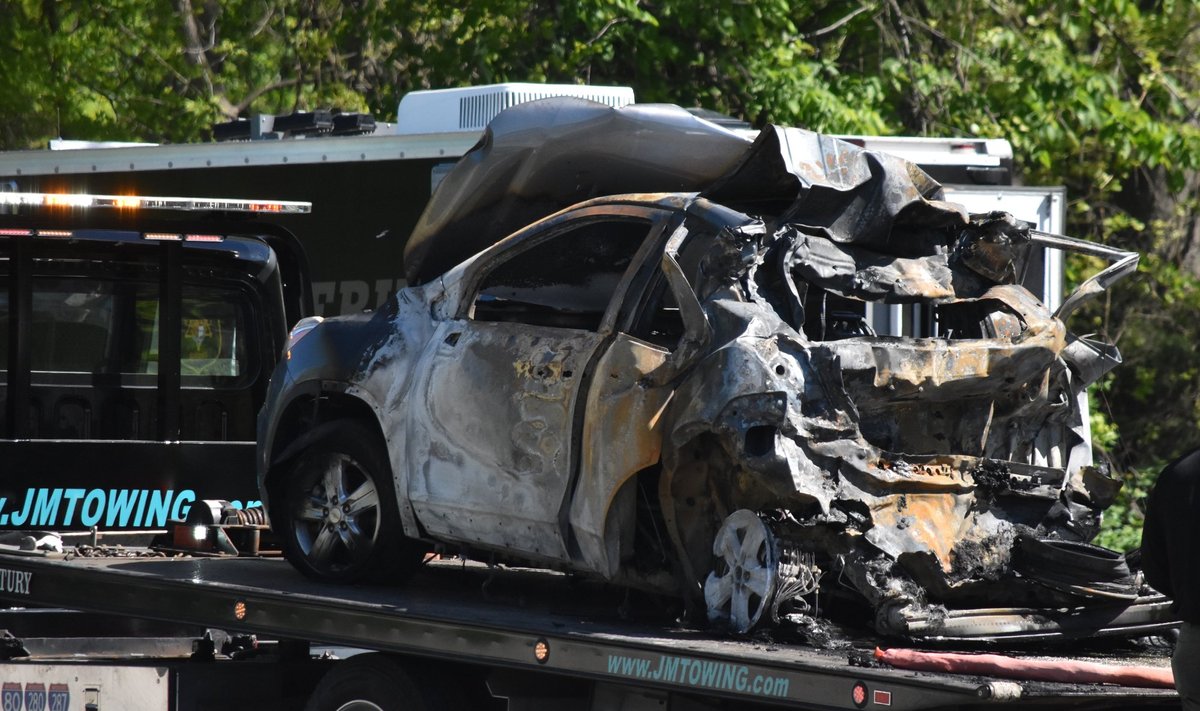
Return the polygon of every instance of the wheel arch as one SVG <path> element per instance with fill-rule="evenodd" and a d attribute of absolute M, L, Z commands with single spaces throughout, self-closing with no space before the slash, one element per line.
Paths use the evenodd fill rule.
<path fill-rule="evenodd" d="M 327 393 L 317 402 L 296 402 L 299 419 L 288 424 L 297 435 L 282 446 L 267 473 L 262 489 L 267 495 L 268 516 L 281 539 L 284 555 L 304 574 L 321 581 L 355 582 L 360 581 L 391 582 L 407 579 L 417 570 L 428 551 L 428 544 L 409 534 L 402 514 L 407 508 L 397 497 L 388 447 L 377 420 L 363 401 L 342 393 Z"/>
<path fill-rule="evenodd" d="M 357 702 L 390 711 L 435 711 L 441 709 L 475 708 L 488 706 L 491 699 L 487 691 L 485 670 L 456 662 L 432 661 L 393 653 L 367 652 L 336 662 L 317 686 L 305 707 L 305 711 L 335 711 Z"/>
<path fill-rule="evenodd" d="M 267 468 L 263 478 L 263 487 L 268 495 L 268 515 L 274 502 L 279 500 L 277 489 L 291 461 L 310 446 L 334 430 L 340 422 L 353 421 L 363 426 L 371 433 L 375 445 L 381 448 L 391 476 L 390 465 L 386 438 L 374 409 L 364 400 L 345 392 L 313 391 L 299 395 L 291 401 L 279 416 L 271 438 Z"/>
<path fill-rule="evenodd" d="M 719 525 L 733 510 L 729 494 L 721 484 L 727 484 L 726 478 L 735 465 L 719 435 L 710 427 L 696 427 L 687 440 L 678 445 L 673 444 L 664 451 L 663 464 L 658 481 L 658 498 L 661 516 L 679 564 L 679 580 L 685 600 L 689 606 L 703 604 L 702 580 L 709 567 L 712 543 Z"/>

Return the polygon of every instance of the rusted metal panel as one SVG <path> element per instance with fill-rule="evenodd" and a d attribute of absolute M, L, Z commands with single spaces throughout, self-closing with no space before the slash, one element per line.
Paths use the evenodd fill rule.
<path fill-rule="evenodd" d="M 851 247 L 793 225 L 713 249 L 709 264 L 727 264 L 723 285 L 708 270 L 712 321 L 734 330 L 713 340 L 724 347 L 694 375 L 702 381 L 682 386 L 672 444 L 686 448 L 705 430 L 717 434 L 729 461 L 731 483 L 711 485 L 728 499 L 722 509 L 785 510 L 778 535 L 811 551 L 852 550 L 855 554 L 826 560 L 874 604 L 901 598 L 919 606 L 927 598 L 971 605 L 1004 598 L 1016 532 L 1024 528 L 1076 540 L 1093 533 L 1112 481 L 1080 462 L 1065 470 L 1080 429 L 1079 395 L 1086 384 L 1117 360 L 1109 345 L 1084 346 L 1029 292 L 1015 283 L 1030 242 L 1028 230 L 1005 216 L 987 215 L 948 232 L 944 248 L 917 255 L 920 245 Z M 812 294 L 835 293 L 849 309 L 856 300 L 910 301 L 941 310 L 944 333 L 910 337 L 876 337 L 857 327 L 832 336 L 803 312 L 827 307 Z M 722 403 L 749 402 L 752 392 L 801 393 L 802 407 L 780 407 L 766 419 L 742 406 L 732 418 Z M 1059 501 L 1068 478 L 1092 506 L 1063 507 Z M 671 495 L 687 491 L 678 477 L 694 476 L 690 466 L 666 472 Z M 755 276 L 774 260 L 788 284 Z M 666 462 L 688 462 L 689 455 L 668 453 Z M 692 568 L 703 568 L 702 556 L 691 550 Z M 696 523 L 680 522 L 680 529 L 695 530 Z M 688 516 L 676 503 L 672 515 Z M 778 489 L 790 477 L 790 492 Z"/>

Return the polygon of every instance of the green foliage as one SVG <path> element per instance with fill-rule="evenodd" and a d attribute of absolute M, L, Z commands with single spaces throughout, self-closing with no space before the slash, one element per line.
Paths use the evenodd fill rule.
<path fill-rule="evenodd" d="M 1100 534 L 1095 539 L 1094 543 L 1119 551 L 1126 552 L 1141 546 L 1141 535 L 1144 518 L 1143 505 L 1162 466 L 1156 465 L 1137 470 L 1126 472 L 1120 476 L 1123 486 L 1113 504 L 1104 512 Z"/>
<path fill-rule="evenodd" d="M 1108 413 L 1107 396 L 1113 383 L 1111 373 L 1089 389 L 1088 395 L 1089 407 L 1089 422 L 1093 447 L 1103 453 L 1107 453 L 1115 450 L 1119 443 L 1119 432 Z"/>
<path fill-rule="evenodd" d="M 1145 468 L 1200 440 L 1200 374 L 1197 363 L 1200 252 L 1194 196 L 1200 194 L 1200 32 L 1200 3 L 1190 0 L 877 0 L 854 2 L 774 0 L 474 0 L 468 4 L 425 0 L 173 0 L 169 3 L 0 0 L 0 148 L 40 146 L 49 137 L 167 141 L 203 140 L 210 124 L 233 116 L 329 106 L 368 111 L 392 119 L 400 97 L 409 90 L 508 81 L 632 84 L 639 99 L 718 109 L 760 124 L 770 121 L 838 133 L 999 136 L 1013 142 L 1020 181 L 1067 186 L 1070 199 L 1068 232 L 1144 252 L 1140 273 L 1076 315 L 1073 328 L 1118 340 L 1127 362 L 1103 383 L 1092 423 L 1097 442 L 1121 469 Z M 1077 281 L 1097 265 L 1076 259 L 1068 276 Z"/>
<path fill-rule="evenodd" d="M 1100 308 L 1122 313 L 1120 341 L 1125 357 L 1124 364 L 1112 372 L 1108 398 L 1122 435 L 1120 445 L 1114 449 L 1119 461 L 1141 463 L 1166 460 L 1200 443 L 1200 432 L 1195 424 L 1200 420 L 1200 359 L 1196 358 L 1197 330 L 1196 314 L 1200 313 L 1200 283 L 1190 274 L 1158 253 L 1150 252 L 1144 258 L 1136 281 L 1103 304 L 1093 306 L 1088 315 L 1098 320 Z"/>
<path fill-rule="evenodd" d="M 210 123 L 254 111 L 277 112 L 331 105 L 393 117 L 400 97 L 409 90 L 508 81 L 634 84 L 642 100 L 698 105 L 734 113 L 754 120 L 802 123 L 826 130 L 885 133 L 898 129 L 880 109 L 886 98 L 882 79 L 848 67 L 837 47 L 847 36 L 836 31 L 819 35 L 836 40 L 819 48 L 807 39 L 827 22 L 843 20 L 839 3 L 800 9 L 785 1 L 748 3 L 725 0 L 649 3 L 632 0 L 592 0 L 547 4 L 500 0 L 484 0 L 459 7 L 428 0 L 400 3 L 366 0 L 345 3 L 316 0 L 235 0 L 149 4 L 118 0 L 98 6 L 73 0 L 58 3 L 0 0 L 0 13 L 12 20 L 0 25 L 5 72 L 0 77 L 0 106 L 9 117 L 0 138 L 3 148 L 28 147 L 57 135 L 91 139 L 182 141 L 203 139 Z"/>

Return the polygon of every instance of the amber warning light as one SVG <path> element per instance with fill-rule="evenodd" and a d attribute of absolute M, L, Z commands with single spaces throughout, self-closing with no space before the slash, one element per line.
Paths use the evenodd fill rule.
<path fill-rule="evenodd" d="M 122 210 L 176 210 L 294 214 L 306 214 L 311 212 L 311 203 L 300 201 L 273 201 L 224 198 L 200 198 L 145 196 L 131 196 L 55 193 L 0 192 L 0 206 L 59 208 L 106 208 Z"/>
<path fill-rule="evenodd" d="M 534 647 L 534 657 L 539 664 L 544 664 L 549 660 L 550 654 L 550 647 L 548 641 L 543 638 L 536 640 Z"/>

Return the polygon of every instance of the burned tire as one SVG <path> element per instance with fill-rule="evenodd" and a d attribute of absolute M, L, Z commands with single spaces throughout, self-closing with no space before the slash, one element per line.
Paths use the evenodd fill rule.
<path fill-rule="evenodd" d="M 282 486 L 283 501 L 275 510 L 274 527 L 283 544 L 284 554 L 297 569 L 314 579 L 337 582 L 373 581 L 386 582 L 402 579 L 416 569 L 425 553 L 423 547 L 404 536 L 399 518 L 392 476 L 384 446 L 370 429 L 353 420 L 334 424 L 316 441 L 291 461 Z"/>
<path fill-rule="evenodd" d="M 1019 536 L 1013 562 L 1014 569 L 1023 576 L 1055 590 L 1084 598 L 1098 598 L 1120 600 L 1133 600 L 1138 596 L 1140 580 L 1127 563 L 1125 556 L 1115 551 L 1087 543 Z"/>
<path fill-rule="evenodd" d="M 368 652 L 336 663 L 317 686 L 305 707 L 305 711 L 438 711 L 464 708 L 453 681 L 441 678 L 434 669 L 408 665 L 386 654 Z"/>

